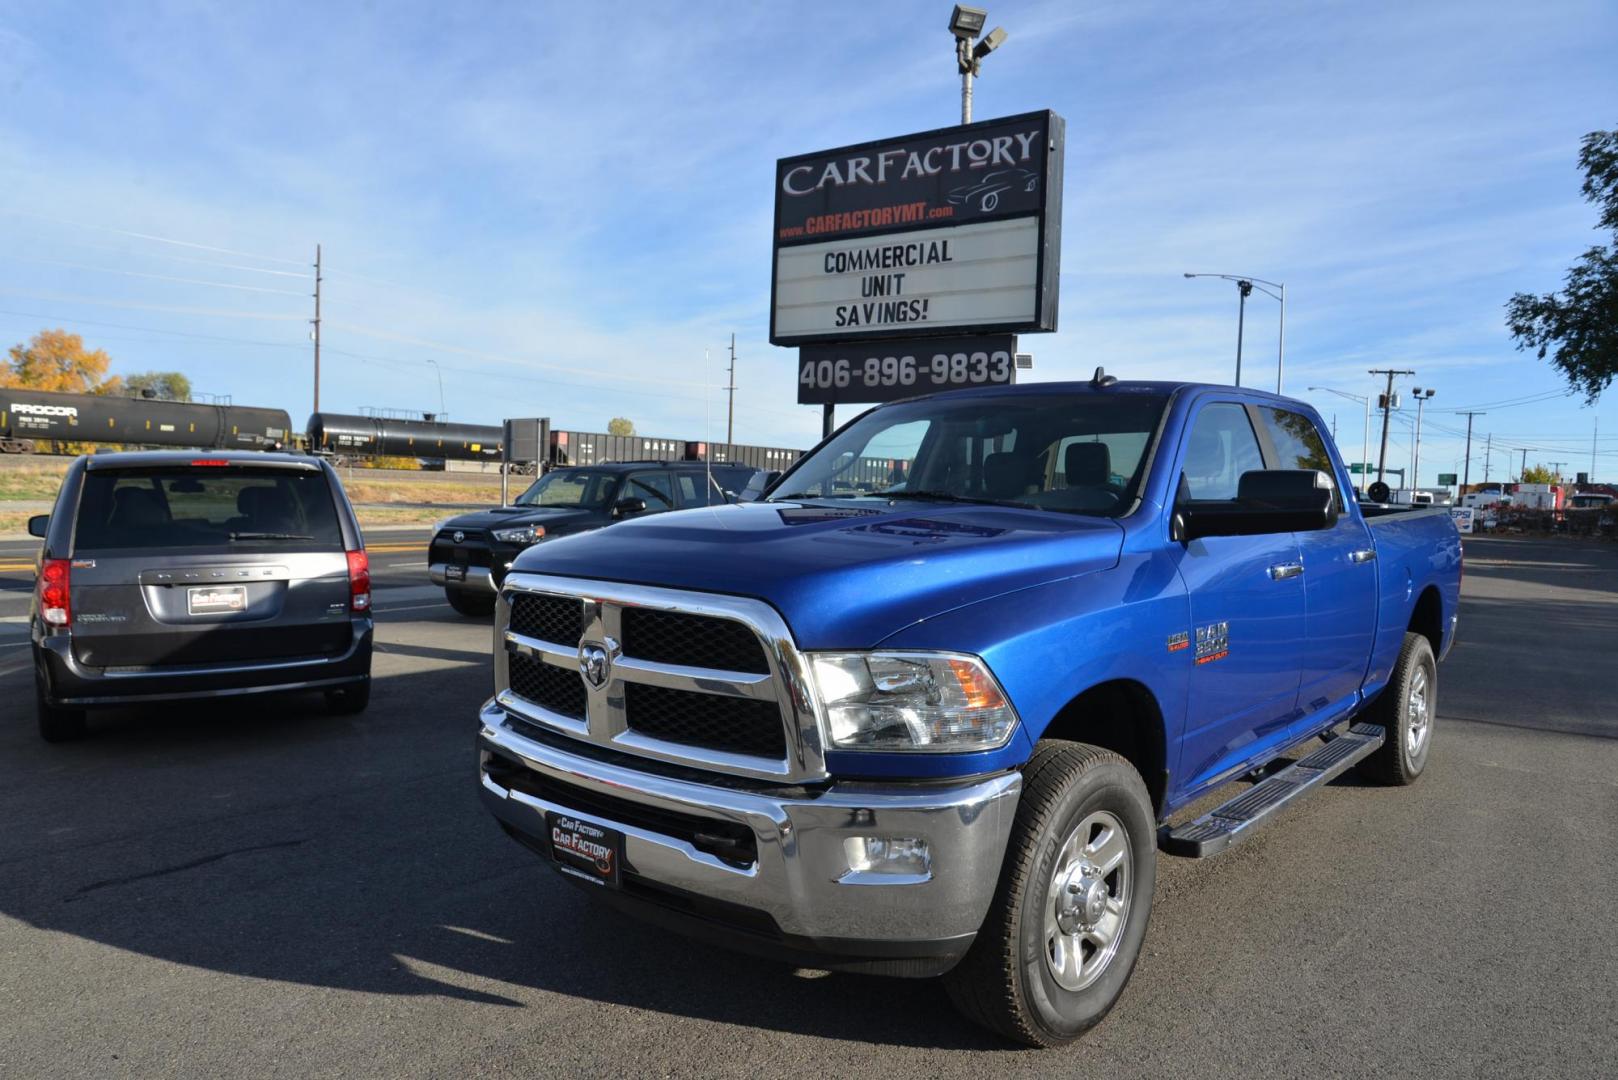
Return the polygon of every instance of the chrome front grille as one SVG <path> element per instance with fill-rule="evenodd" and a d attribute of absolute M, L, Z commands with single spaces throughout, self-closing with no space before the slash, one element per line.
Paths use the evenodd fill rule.
<path fill-rule="evenodd" d="M 743 598 L 516 573 L 504 583 L 497 619 L 502 643 L 495 660 L 497 700 L 509 713 L 572 737 L 655 759 L 758 778 L 804 780 L 825 777 L 820 723 L 807 687 L 805 666 L 781 617 L 765 603 Z"/>

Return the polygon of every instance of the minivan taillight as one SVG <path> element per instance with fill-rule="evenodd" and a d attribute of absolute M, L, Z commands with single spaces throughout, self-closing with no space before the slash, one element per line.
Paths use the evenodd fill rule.
<path fill-rule="evenodd" d="M 70 583 L 70 559 L 45 559 L 42 563 L 38 584 L 38 595 L 40 614 L 45 622 L 53 626 L 68 626 L 71 622 Z"/>
<path fill-rule="evenodd" d="M 351 599 L 351 609 L 355 611 L 369 611 L 371 602 L 370 589 L 370 578 L 367 553 L 363 550 L 346 552 Z"/>

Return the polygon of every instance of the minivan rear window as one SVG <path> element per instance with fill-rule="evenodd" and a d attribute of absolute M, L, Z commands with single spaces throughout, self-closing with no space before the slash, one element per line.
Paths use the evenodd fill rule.
<path fill-rule="evenodd" d="M 323 472 L 271 468 L 178 466 L 87 471 L 78 511 L 75 552 L 115 549 L 171 549 L 220 548 L 249 551 L 342 549 L 343 543 L 333 495 Z"/>

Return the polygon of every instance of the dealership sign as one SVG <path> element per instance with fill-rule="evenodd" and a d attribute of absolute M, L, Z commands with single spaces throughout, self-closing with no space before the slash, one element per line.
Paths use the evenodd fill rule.
<path fill-rule="evenodd" d="M 1005 334 L 1056 329 L 1064 121 L 1045 111 L 784 159 L 777 162 L 771 342 L 780 345 L 947 335 L 953 332 Z"/>

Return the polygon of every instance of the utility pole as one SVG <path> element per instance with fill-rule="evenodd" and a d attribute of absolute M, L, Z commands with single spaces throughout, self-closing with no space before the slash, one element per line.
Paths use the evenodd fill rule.
<path fill-rule="evenodd" d="M 1483 482 L 1487 485 L 1490 478 L 1490 468 L 1492 461 L 1492 432 L 1486 438 L 1485 473 Z"/>
<path fill-rule="evenodd" d="M 1383 422 L 1378 467 L 1378 483 L 1384 482 L 1385 470 L 1385 460 L 1387 449 L 1389 421 L 1392 402 L 1394 377 L 1401 375 L 1414 375 L 1415 371 L 1390 369 L 1372 369 L 1369 373 L 1373 375 L 1387 375 L 1386 391 L 1383 397 Z"/>
<path fill-rule="evenodd" d="M 314 365 L 313 412 L 320 412 L 320 338 L 321 316 L 321 246 L 317 244 L 316 258 L 314 264 L 315 278 L 313 330 L 312 335 L 314 350 Z"/>
<path fill-rule="evenodd" d="M 1599 418 L 1595 416 L 1592 438 L 1592 446 L 1591 467 L 1588 476 L 1590 484 L 1595 483 L 1595 478 L 1597 447 L 1599 430 Z"/>
<path fill-rule="evenodd" d="M 735 365 L 736 361 L 735 338 L 734 331 L 731 336 L 730 351 L 730 360 L 727 414 L 727 461 L 730 454 L 729 448 L 733 443 L 734 393 L 736 389 L 735 382 Z"/>
<path fill-rule="evenodd" d="M 1522 457 L 1521 468 L 1519 472 L 1518 482 L 1521 483 L 1526 472 L 1526 462 L 1527 448 L 1521 448 Z"/>
<path fill-rule="evenodd" d="M 1562 482 L 1561 467 L 1568 463 L 1561 461 L 1547 463 L 1552 467 L 1554 479 L 1553 482 L 1558 484 Z"/>
<path fill-rule="evenodd" d="M 1469 483 L 1470 455 L 1470 449 L 1473 421 L 1476 416 L 1487 414 L 1483 412 L 1463 412 L 1467 419 L 1466 453 L 1462 483 L 1462 495 Z"/>

